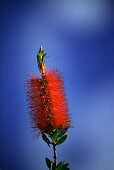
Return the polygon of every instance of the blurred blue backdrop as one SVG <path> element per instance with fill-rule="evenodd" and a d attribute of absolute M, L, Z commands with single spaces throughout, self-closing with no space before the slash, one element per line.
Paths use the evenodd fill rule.
<path fill-rule="evenodd" d="M 53 158 L 53 151 L 43 142 L 41 136 L 35 141 L 31 132 L 27 110 L 26 97 L 24 93 L 24 83 L 25 77 L 24 72 L 29 73 L 30 71 L 34 74 L 40 76 L 37 66 L 36 56 L 40 46 L 42 45 L 49 57 L 46 61 L 46 66 L 56 66 L 64 74 L 64 78 L 67 96 L 69 103 L 70 110 L 72 114 L 72 120 L 74 128 L 72 129 L 68 139 L 65 143 L 57 148 L 58 162 L 65 159 L 69 164 L 71 170 L 114 170 L 114 83 L 114 2 L 111 0 L 59 0 L 55 1 L 51 0 L 44 1 L 32 0 L 2 0 L 0 7 L 0 72 L 0 166 L 1 170 L 43 170 L 47 169 L 45 162 L 45 157 Z"/>

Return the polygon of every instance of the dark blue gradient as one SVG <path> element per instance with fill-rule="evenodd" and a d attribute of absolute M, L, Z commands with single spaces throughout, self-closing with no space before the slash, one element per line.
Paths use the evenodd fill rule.
<path fill-rule="evenodd" d="M 36 75 L 40 76 L 40 74 L 37 67 L 36 56 L 41 44 L 49 56 L 46 60 L 46 66 L 55 66 L 62 72 L 63 72 L 67 96 L 69 103 L 70 110 L 72 114 L 72 120 L 74 128 L 72 128 L 67 141 L 62 145 L 57 147 L 58 162 L 65 159 L 69 164 L 71 170 L 114 170 L 114 105 L 114 8 L 113 10 L 114 4 L 112 0 L 76 0 L 68 1 L 60 0 L 56 1 L 49 0 L 45 1 L 29 0 L 2 0 L 0 7 L 0 75 L 1 79 L 0 84 L 0 170 L 44 170 L 47 168 L 45 162 L 45 157 L 53 158 L 53 151 L 43 142 L 41 137 L 35 140 L 31 131 L 27 109 L 26 97 L 24 91 L 24 84 L 25 76 L 24 72 L 28 73 L 31 72 Z"/>

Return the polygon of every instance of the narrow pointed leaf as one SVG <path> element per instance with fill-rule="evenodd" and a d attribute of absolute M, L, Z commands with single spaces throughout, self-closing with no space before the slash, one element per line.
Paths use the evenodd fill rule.
<path fill-rule="evenodd" d="M 60 145 L 61 144 L 67 139 L 67 135 L 62 136 L 57 142 L 56 145 Z"/>
<path fill-rule="evenodd" d="M 46 160 L 46 163 L 49 169 L 51 168 L 51 162 L 48 158 L 44 159 Z"/>
<path fill-rule="evenodd" d="M 67 132 L 68 128 L 64 128 L 58 135 L 57 137 L 59 138 L 65 134 Z"/>
<path fill-rule="evenodd" d="M 53 162 L 51 160 L 51 165 L 50 170 L 52 170 Z"/>
<path fill-rule="evenodd" d="M 42 136 L 43 139 L 48 145 L 50 148 L 50 144 L 49 146 L 50 142 L 46 135 L 44 133 Z"/>
<path fill-rule="evenodd" d="M 66 170 L 69 164 L 70 163 L 67 163 L 63 165 L 61 169 L 62 170 Z"/>
<path fill-rule="evenodd" d="M 71 132 L 69 131 L 65 134 L 67 135 Z"/>
<path fill-rule="evenodd" d="M 51 136 L 52 140 L 52 141 L 56 141 L 55 140 L 57 136 L 58 132 L 56 129 L 55 131 L 52 137 Z"/>
<path fill-rule="evenodd" d="M 61 170 L 62 166 L 63 166 L 63 162 L 62 161 L 60 162 L 59 163 L 57 166 L 56 170 Z"/>

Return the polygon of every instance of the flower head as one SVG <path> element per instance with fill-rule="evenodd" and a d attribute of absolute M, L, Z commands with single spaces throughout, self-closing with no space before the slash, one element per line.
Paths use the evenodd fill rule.
<path fill-rule="evenodd" d="M 42 76 L 42 78 L 38 78 L 31 74 L 31 76 L 28 76 L 26 81 L 26 85 L 27 91 L 26 89 L 27 98 L 29 105 L 29 112 L 33 129 L 36 133 L 36 135 L 38 135 L 42 133 L 45 133 L 52 134 L 50 133 L 54 131 L 52 130 L 59 128 L 62 124 L 63 128 L 69 127 L 71 126 L 71 122 L 70 117 L 68 105 L 65 92 L 64 89 L 64 85 L 63 78 L 61 74 L 59 71 L 53 68 L 49 69 L 48 68 Z"/>

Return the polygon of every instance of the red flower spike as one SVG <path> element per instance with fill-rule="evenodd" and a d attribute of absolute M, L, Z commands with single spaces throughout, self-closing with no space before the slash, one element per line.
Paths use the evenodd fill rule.
<path fill-rule="evenodd" d="M 64 85 L 63 78 L 59 72 L 56 69 L 52 68 L 47 70 L 46 70 L 42 77 L 42 79 L 38 78 L 33 75 L 30 76 L 26 81 L 26 88 L 27 88 L 26 92 L 27 96 L 27 100 L 29 104 L 31 123 L 34 131 L 36 132 L 36 136 L 38 136 L 42 133 L 50 133 L 55 129 L 59 128 L 62 124 L 63 128 L 70 127 L 71 127 L 71 121 L 66 96 L 64 89 Z"/>

